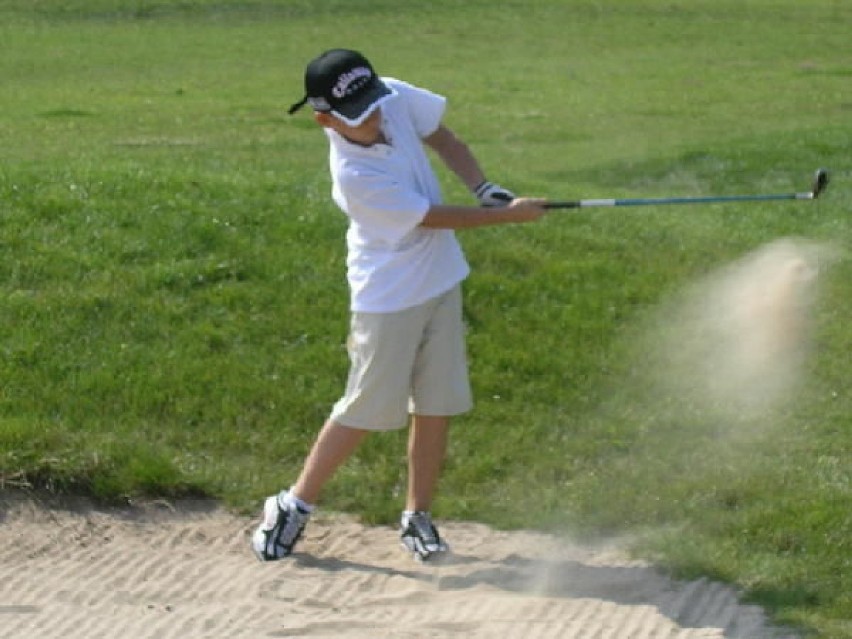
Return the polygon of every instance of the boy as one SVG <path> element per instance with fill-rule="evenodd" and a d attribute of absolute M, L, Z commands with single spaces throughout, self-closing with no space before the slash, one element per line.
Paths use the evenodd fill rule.
<path fill-rule="evenodd" d="M 544 215 L 544 200 L 518 197 L 487 180 L 467 146 L 441 123 L 446 99 L 393 78 L 378 78 L 369 61 L 356 51 L 334 48 L 308 63 L 305 76 L 306 97 L 291 107 L 290 115 L 308 103 L 329 138 L 333 200 L 351 220 L 347 233 L 347 275 L 351 296 L 350 334 L 347 345 L 351 363 L 345 394 L 334 406 L 292 487 L 266 499 L 263 518 L 252 539 L 252 548 L 261 560 L 274 560 L 291 555 L 323 486 L 369 432 L 402 428 L 410 413 L 408 491 L 400 529 L 401 544 L 421 561 L 448 551 L 429 513 L 446 448 L 450 417 L 467 412 L 472 407 L 463 334 L 460 284 L 470 271 L 453 230 L 486 225 L 532 221 Z M 422 144 L 426 143 L 471 190 L 482 207 L 442 205 L 439 185 Z"/>

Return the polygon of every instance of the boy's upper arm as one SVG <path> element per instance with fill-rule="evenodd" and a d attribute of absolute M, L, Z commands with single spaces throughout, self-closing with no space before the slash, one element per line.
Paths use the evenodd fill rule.
<path fill-rule="evenodd" d="M 440 154 L 442 151 L 446 151 L 455 143 L 456 139 L 455 135 L 443 124 L 439 124 L 437 129 L 423 140 L 428 146 Z"/>

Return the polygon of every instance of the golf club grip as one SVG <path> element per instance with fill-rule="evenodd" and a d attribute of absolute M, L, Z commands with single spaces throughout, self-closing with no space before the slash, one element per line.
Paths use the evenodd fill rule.
<path fill-rule="evenodd" d="M 542 206 L 546 209 L 563 209 L 580 208 L 582 204 L 578 201 L 549 201 Z"/>

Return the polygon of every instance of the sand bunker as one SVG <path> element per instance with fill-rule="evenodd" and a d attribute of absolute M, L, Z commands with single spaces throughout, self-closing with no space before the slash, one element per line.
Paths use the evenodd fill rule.
<path fill-rule="evenodd" d="M 255 519 L 237 516 L 209 504 L 158 504 L 115 510 L 96 509 L 84 502 L 57 510 L 25 498 L 0 494 L 0 637 L 20 639 L 169 638 L 307 637 L 350 638 L 443 638 L 448 637 L 669 639 L 793 637 L 770 631 L 759 608 L 741 604 L 734 589 L 705 580 L 686 582 L 671 580 L 647 564 L 630 559 L 616 547 L 588 548 L 554 536 L 530 532 L 500 532 L 478 524 L 442 522 L 442 531 L 455 549 L 453 560 L 441 566 L 416 563 L 398 548 L 394 529 L 365 527 L 344 516 L 320 515 L 311 524 L 298 554 L 288 560 L 263 564 L 256 560 L 247 545 Z"/>

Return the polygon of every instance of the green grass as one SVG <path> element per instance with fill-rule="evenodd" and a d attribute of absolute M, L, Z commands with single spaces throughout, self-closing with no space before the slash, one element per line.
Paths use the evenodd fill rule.
<path fill-rule="evenodd" d="M 474 270 L 464 292 L 476 410 L 457 422 L 437 510 L 442 517 L 569 531 L 579 536 L 634 535 L 638 551 L 683 575 L 708 575 L 737 584 L 781 622 L 829 639 L 852 638 L 852 514 L 848 353 L 852 350 L 850 266 L 845 257 L 825 273 L 807 385 L 781 415 L 757 432 L 726 432 L 648 390 L 645 335 L 663 303 L 699 277 L 779 237 L 802 237 L 848 247 L 850 232 L 852 6 L 835 0 L 692 0 L 461 2 L 438 0 L 400 9 L 398 2 L 279 1 L 238 2 L 77 0 L 61 3 L 0 0 L 0 296 L 0 487 L 25 485 L 108 498 L 210 494 L 241 510 L 290 481 L 341 386 L 346 367 L 347 294 L 343 272 L 345 219 L 330 202 L 324 138 L 306 114 L 287 118 L 285 108 L 300 97 L 303 65 L 323 47 L 361 48 L 380 70 L 449 95 L 447 122 L 471 144 L 491 178 L 519 192 L 556 198 L 719 194 L 803 191 L 817 166 L 832 168 L 834 181 L 821 202 L 609 209 L 556 213 L 538 225 L 482 229 L 459 234 Z M 328 487 L 324 505 L 382 523 L 396 516 L 405 479 L 404 432 L 371 438 Z M 471 202 L 463 188 L 440 169 L 447 200 Z"/>

